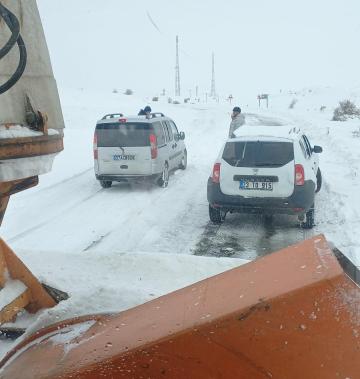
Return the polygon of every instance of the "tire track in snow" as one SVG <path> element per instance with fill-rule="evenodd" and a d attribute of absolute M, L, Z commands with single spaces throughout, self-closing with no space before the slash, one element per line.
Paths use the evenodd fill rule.
<path fill-rule="evenodd" d="M 227 217 L 225 221 L 220 225 L 216 225 L 209 221 L 203 233 L 193 249 L 193 254 L 203 256 L 226 257 L 231 257 L 252 260 L 297 243 L 313 235 L 313 231 L 299 228 L 299 224 L 294 217 L 282 215 L 275 215 L 272 221 L 268 221 L 259 215 L 234 214 Z"/>
<path fill-rule="evenodd" d="M 8 239 L 8 242 L 11 243 L 16 241 L 39 229 L 57 219 L 62 217 L 63 215 L 76 208 L 95 197 L 97 195 L 103 190 L 99 189 L 96 193 L 94 193 L 78 202 L 66 208 L 62 211 L 54 216 L 49 218 L 18 234 Z"/>
<path fill-rule="evenodd" d="M 89 169 L 83 170 L 76 174 L 68 178 L 61 180 L 58 182 L 57 182 L 38 190 L 37 192 L 39 193 L 56 188 L 57 187 L 60 185 L 62 185 L 79 178 L 80 177 L 94 170 L 93 166 L 92 168 L 91 166 Z"/>
<path fill-rule="evenodd" d="M 169 187 L 164 189 L 153 186 L 153 190 L 158 193 L 149 197 L 145 204 L 141 203 L 141 209 L 138 209 L 138 202 L 133 202 L 134 212 L 132 213 L 129 207 L 126 212 L 131 214 L 119 222 L 111 225 L 111 230 L 88 245 L 82 251 L 90 252 L 96 248 L 100 250 L 105 249 L 112 249 L 117 251 L 122 252 L 130 250 L 134 251 L 138 251 L 141 244 L 146 244 L 146 240 L 153 232 L 161 226 L 162 220 L 159 219 L 159 215 L 148 211 L 155 205 L 160 204 L 164 207 L 164 204 L 171 202 L 182 187 L 187 187 L 188 183 L 184 179 L 188 172 L 191 172 L 191 165 L 186 171 L 177 170 L 170 175 Z M 116 242 L 118 238 L 115 234 L 126 229 L 127 241 L 123 241 L 123 245 L 129 244 L 136 245 L 129 248 L 122 247 L 121 251 L 116 246 Z M 172 210 L 173 218 L 176 218 L 176 224 L 182 223 L 179 214 Z M 172 221 L 164 221 L 168 226 Z M 164 245 L 163 243 L 160 250 L 164 251 Z M 177 246 L 180 240 L 177 237 Z M 143 233 L 139 236 L 139 230 Z M 165 233 L 162 233 L 161 240 Z M 149 252 L 149 247 L 145 250 Z M 153 247 L 156 243 L 152 242 Z"/>

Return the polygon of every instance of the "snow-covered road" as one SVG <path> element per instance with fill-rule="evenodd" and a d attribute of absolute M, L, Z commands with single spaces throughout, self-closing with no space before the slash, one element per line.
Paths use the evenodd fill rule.
<path fill-rule="evenodd" d="M 63 97 L 66 122 L 65 149 L 56 159 L 53 172 L 43 177 L 38 187 L 15 196 L 11 200 L 2 229 L 3 237 L 13 248 L 31 251 L 74 251 L 90 253 L 94 251 L 168 253 L 239 257 L 251 259 L 290 245 L 319 232 L 337 234 L 335 229 L 343 217 L 337 203 L 341 202 L 339 193 L 332 190 L 333 183 L 329 180 L 329 168 L 341 167 L 346 159 L 345 153 L 340 150 L 335 155 L 328 152 L 336 146 L 329 137 L 327 127 L 315 128 L 312 122 L 288 112 L 277 114 L 273 111 L 247 112 L 246 120 L 249 125 L 275 125 L 290 124 L 302 127 L 315 144 L 326 144 L 321 160 L 330 160 L 324 167 L 324 186 L 316 200 L 317 224 L 313 231 L 300 230 L 296 219 L 284 216 L 275 217 L 273 223 L 266 223 L 260 216 L 228 215 L 226 222 L 219 227 L 211 225 L 208 220 L 206 193 L 206 182 L 219 149 L 228 132 L 229 112 L 227 104 L 196 104 L 172 105 L 165 102 L 153 105 L 153 109 L 164 111 L 177 121 L 179 129 L 185 131 L 189 160 L 187 171 L 178 170 L 171 175 L 169 187 L 164 189 L 147 184 L 115 184 L 111 189 L 102 189 L 94 178 L 91 141 L 95 122 L 103 114 L 118 108 L 118 102 L 129 113 L 135 113 L 141 100 L 117 94 L 108 94 L 105 102 L 98 103 L 98 94 L 89 92 L 69 91 Z M 349 246 L 349 241 L 339 247 Z"/>
<path fill-rule="evenodd" d="M 186 142 L 189 153 L 189 164 L 186 171 L 178 170 L 171 175 L 169 187 L 164 189 L 148 184 L 115 184 L 111 189 L 102 189 L 94 178 L 92 156 L 88 154 L 86 164 L 79 167 L 75 157 L 78 153 L 78 146 L 72 142 L 81 138 L 80 133 L 86 136 L 89 143 L 95 118 L 88 128 L 80 128 L 72 123 L 66 133 L 65 146 L 70 145 L 59 157 L 61 164 L 67 164 L 68 172 L 59 181 L 56 177 L 56 165 L 52 174 L 54 182 L 23 193 L 14 198 L 4 223 L 3 231 L 6 241 L 16 248 L 49 252 L 57 250 L 60 246 L 65 255 L 67 251 L 83 251 L 90 253 L 94 251 L 168 253 L 206 255 L 229 255 L 249 259 L 287 246 L 304 238 L 304 232 L 298 228 L 298 221 L 287 217 L 277 218 L 272 225 L 264 225 L 260 217 L 252 216 L 229 215 L 225 224 L 219 228 L 211 226 L 208 220 L 206 193 L 206 183 L 215 157 L 227 133 L 228 123 L 223 107 L 216 105 L 204 107 L 190 105 L 186 108 L 172 109 L 167 112 L 180 114 L 175 119 L 187 135 Z M 278 118 L 251 113 L 247 114 L 247 123 L 251 125 L 282 125 L 285 121 Z M 84 148 L 84 154 L 89 151 Z"/>

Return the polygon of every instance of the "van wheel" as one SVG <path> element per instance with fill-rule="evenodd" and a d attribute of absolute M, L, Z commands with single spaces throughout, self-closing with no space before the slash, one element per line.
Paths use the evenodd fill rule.
<path fill-rule="evenodd" d="M 179 167 L 180 169 L 185 170 L 187 167 L 187 151 L 185 150 L 184 149 L 184 153 L 181 161 Z"/>
<path fill-rule="evenodd" d="M 316 176 L 317 184 L 315 192 L 318 193 L 320 191 L 322 184 L 322 175 L 320 169 L 318 169 L 317 172 Z"/>
<path fill-rule="evenodd" d="M 225 215 L 219 208 L 215 208 L 210 205 L 209 206 L 209 217 L 212 223 L 219 224 L 225 219 Z"/>
<path fill-rule="evenodd" d="M 165 163 L 164 168 L 162 172 L 161 176 L 158 180 L 158 185 L 163 188 L 166 188 L 168 186 L 169 180 L 169 172 L 168 163 Z"/>
<path fill-rule="evenodd" d="M 264 217 L 264 223 L 267 225 L 269 225 L 273 223 L 273 218 L 274 220 L 273 214 L 265 214 Z"/>
<path fill-rule="evenodd" d="M 304 229 L 311 229 L 314 227 L 315 223 L 315 218 L 314 220 L 315 213 L 314 204 L 305 215 L 305 219 L 304 222 L 301 223 L 301 227 Z"/>
<path fill-rule="evenodd" d="M 112 185 L 112 181 L 108 181 L 100 180 L 100 185 L 104 188 L 110 188 Z"/>

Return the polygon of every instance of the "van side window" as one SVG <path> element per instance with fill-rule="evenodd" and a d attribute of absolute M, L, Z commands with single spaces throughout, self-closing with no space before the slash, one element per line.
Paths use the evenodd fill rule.
<path fill-rule="evenodd" d="M 179 132 L 178 134 L 178 130 L 174 122 L 172 121 L 170 121 L 170 125 L 171 125 L 172 132 L 176 140 L 176 136 L 178 136 Z"/>
<path fill-rule="evenodd" d="M 161 146 L 165 144 L 165 136 L 163 128 L 160 122 L 155 122 L 151 125 L 153 125 L 154 132 L 157 138 L 158 147 L 159 146 Z"/>
<path fill-rule="evenodd" d="M 165 137 L 166 142 L 168 142 L 170 138 L 169 133 L 166 122 L 164 121 L 162 121 L 163 129 L 164 129 Z"/>
<path fill-rule="evenodd" d="M 173 140 L 173 136 L 170 125 L 168 121 L 163 121 L 164 124 L 166 129 L 167 137 L 167 142 L 171 141 Z"/>

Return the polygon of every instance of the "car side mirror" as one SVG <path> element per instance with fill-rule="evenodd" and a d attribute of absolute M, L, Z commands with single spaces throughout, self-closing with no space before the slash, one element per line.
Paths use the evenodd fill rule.
<path fill-rule="evenodd" d="M 322 153 L 323 150 L 321 146 L 319 146 L 315 145 L 312 150 L 314 153 Z"/>
<path fill-rule="evenodd" d="M 185 133 L 184 132 L 180 132 L 179 135 L 180 140 L 184 140 L 185 138 Z"/>

